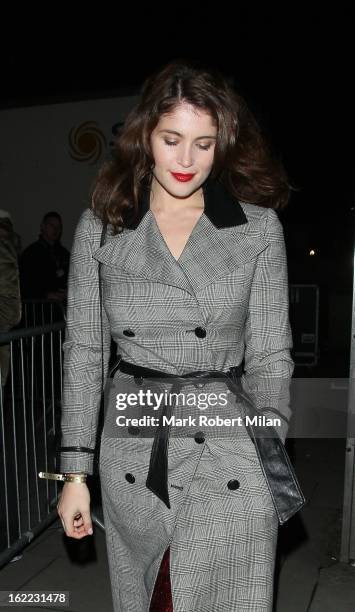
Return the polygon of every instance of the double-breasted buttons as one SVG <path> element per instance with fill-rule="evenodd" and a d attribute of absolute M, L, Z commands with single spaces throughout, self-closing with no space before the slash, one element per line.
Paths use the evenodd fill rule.
<path fill-rule="evenodd" d="M 237 490 L 240 486 L 239 480 L 233 479 L 229 481 L 228 480 L 227 487 L 231 490 Z"/>
<path fill-rule="evenodd" d="M 195 335 L 200 338 L 205 338 L 207 333 L 205 329 L 201 327 L 196 327 L 195 330 Z"/>
<path fill-rule="evenodd" d="M 204 432 L 196 432 L 194 436 L 195 442 L 199 444 L 203 443 L 205 441 Z"/>
<path fill-rule="evenodd" d="M 138 435 L 140 432 L 140 428 L 136 426 L 131 425 L 129 426 L 128 426 L 127 430 L 130 435 Z"/>
<path fill-rule="evenodd" d="M 135 478 L 132 473 L 127 473 L 125 474 L 125 478 L 129 483 L 133 484 L 135 482 Z"/>
<path fill-rule="evenodd" d="M 126 336 L 129 337 L 134 337 L 135 335 L 134 331 L 133 330 L 128 328 L 129 329 L 124 329 L 122 333 Z"/>

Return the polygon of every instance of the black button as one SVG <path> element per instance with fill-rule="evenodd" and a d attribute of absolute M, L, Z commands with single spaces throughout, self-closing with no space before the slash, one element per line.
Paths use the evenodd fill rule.
<path fill-rule="evenodd" d="M 227 484 L 227 487 L 232 490 L 235 490 L 239 488 L 240 486 L 240 484 L 238 480 L 231 479 Z"/>
<path fill-rule="evenodd" d="M 202 432 L 196 432 L 194 438 L 196 442 L 196 443 L 200 444 L 204 442 L 205 440 L 204 433 Z"/>
<path fill-rule="evenodd" d="M 127 473 L 126 472 L 125 477 L 128 482 L 133 484 L 135 482 L 135 478 L 132 473 Z"/>
<path fill-rule="evenodd" d="M 134 380 L 137 386 L 141 386 L 144 381 L 143 377 L 139 376 L 134 376 Z"/>
<path fill-rule="evenodd" d="M 140 429 L 139 427 L 130 425 L 131 426 L 128 426 L 127 430 L 130 435 L 138 435 L 140 433 Z"/>
<path fill-rule="evenodd" d="M 197 337 L 202 338 L 204 338 L 206 335 L 206 330 L 204 328 L 200 327 L 196 327 L 195 329 L 195 333 Z"/>
<path fill-rule="evenodd" d="M 125 329 L 124 331 L 123 329 L 123 334 L 126 336 L 130 337 L 134 337 L 135 335 L 134 331 L 130 329 Z"/>

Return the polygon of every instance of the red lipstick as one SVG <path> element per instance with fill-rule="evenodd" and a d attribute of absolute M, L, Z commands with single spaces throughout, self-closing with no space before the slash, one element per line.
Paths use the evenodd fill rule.
<path fill-rule="evenodd" d="M 195 174 L 187 174 L 175 173 L 171 172 L 172 176 L 177 180 L 181 182 L 187 182 L 191 180 L 193 178 Z"/>

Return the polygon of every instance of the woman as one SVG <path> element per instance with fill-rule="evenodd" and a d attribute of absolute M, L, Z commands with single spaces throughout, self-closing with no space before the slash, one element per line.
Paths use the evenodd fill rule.
<path fill-rule="evenodd" d="M 287 266 L 282 227 L 275 210 L 287 204 L 290 188 L 282 165 L 273 159 L 246 104 L 218 74 L 176 60 L 145 82 L 140 101 L 128 117 L 116 143 L 115 156 L 100 169 L 93 192 L 92 207 L 82 214 L 75 235 L 70 268 L 66 340 L 64 346 L 64 391 L 62 425 L 61 469 L 66 473 L 92 473 L 101 385 L 101 351 L 103 345 L 105 377 L 107 373 L 111 335 L 117 346 L 118 360 L 113 379 L 119 388 L 139 391 L 151 374 L 170 375 L 180 382 L 192 372 L 225 373 L 243 363 L 242 386 L 262 416 L 279 417 L 278 438 L 284 442 L 289 421 L 288 388 L 294 365 L 289 353 L 292 343 L 288 314 Z M 173 437 L 158 422 L 152 435 L 144 436 L 135 424 L 125 427 L 126 435 L 104 430 L 101 441 L 100 473 L 107 546 L 115 612 L 148 611 L 161 561 L 169 555 L 173 612 L 264 611 L 272 610 L 273 577 L 278 525 L 278 518 L 256 447 L 245 425 L 235 428 L 229 437 L 206 425 Z M 65 482 L 58 507 L 67 536 L 79 538 L 91 533 L 90 498 L 84 475 L 83 482 Z M 231 414 L 242 414 L 248 401 L 228 399 Z M 101 269 L 103 309 L 100 318 L 99 263 Z M 108 229 L 105 245 L 100 245 L 104 224 Z M 211 390 L 225 383 L 207 379 Z"/>

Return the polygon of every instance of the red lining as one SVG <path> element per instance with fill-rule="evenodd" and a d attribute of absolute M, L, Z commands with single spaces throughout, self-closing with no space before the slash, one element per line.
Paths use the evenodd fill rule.
<path fill-rule="evenodd" d="M 168 548 L 164 554 L 159 571 L 155 584 L 150 607 L 149 612 L 173 612 L 170 577 L 169 566 L 169 555 L 170 549 Z"/>

